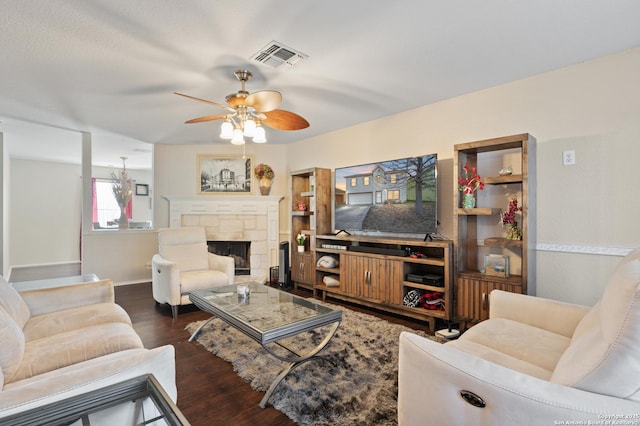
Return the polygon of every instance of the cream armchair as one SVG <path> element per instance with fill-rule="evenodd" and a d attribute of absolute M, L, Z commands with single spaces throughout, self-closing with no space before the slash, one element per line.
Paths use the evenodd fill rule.
<path fill-rule="evenodd" d="M 208 253 L 205 231 L 202 227 L 162 228 L 158 233 L 159 253 L 152 257 L 152 286 L 154 299 L 159 303 L 166 303 L 171 306 L 173 319 L 177 317 L 179 305 L 190 304 L 189 295 L 190 291 L 234 284 L 234 258 Z"/>
<path fill-rule="evenodd" d="M 600 301 L 590 308 L 529 296 L 494 290 L 490 296 L 490 319 L 473 326 L 457 340 L 443 345 L 410 333 L 404 333 L 400 336 L 398 415 L 400 425 L 446 424 L 451 425 L 485 425 L 640 424 L 640 251 L 636 250 L 623 259 L 608 284 Z"/>

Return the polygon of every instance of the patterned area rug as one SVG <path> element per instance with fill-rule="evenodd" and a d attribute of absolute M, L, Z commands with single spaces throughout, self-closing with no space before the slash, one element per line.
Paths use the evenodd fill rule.
<path fill-rule="evenodd" d="M 326 360 L 313 360 L 298 367 L 276 388 L 268 403 L 301 425 L 397 425 L 397 376 L 399 335 L 403 331 L 412 331 L 417 334 L 432 338 L 424 333 L 365 314 L 349 310 L 341 306 L 326 304 L 343 311 L 343 321 L 329 345 L 319 354 Z M 235 371 L 256 390 L 265 392 L 278 374 L 287 365 L 272 356 L 257 343 L 221 320 L 216 319 L 204 328 L 197 341 L 214 354 L 231 363 Z M 329 326 L 282 341 L 288 347 L 296 349 L 309 348 L 318 344 L 326 334 Z M 202 323 L 194 321 L 185 328 L 191 333 Z"/>

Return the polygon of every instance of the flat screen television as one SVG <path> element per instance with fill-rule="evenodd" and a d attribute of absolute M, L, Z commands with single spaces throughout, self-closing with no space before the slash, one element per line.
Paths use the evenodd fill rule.
<path fill-rule="evenodd" d="M 335 233 L 345 232 L 355 235 L 364 235 L 398 237 L 426 238 L 437 232 L 437 153 L 419 156 L 339 168 L 334 170 L 333 201 L 333 228 Z"/>

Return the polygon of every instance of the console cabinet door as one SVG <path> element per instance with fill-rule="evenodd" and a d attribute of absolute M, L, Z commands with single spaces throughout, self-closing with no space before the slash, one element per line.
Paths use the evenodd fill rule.
<path fill-rule="evenodd" d="M 312 286 L 315 269 L 314 266 L 315 266 L 312 254 L 308 252 L 303 253 L 295 252 L 291 254 L 292 263 L 291 268 L 292 281 L 296 283 Z"/>
<path fill-rule="evenodd" d="M 384 303 L 396 303 L 400 298 L 400 280 L 402 276 L 402 262 L 398 261 L 375 257 L 367 257 L 359 255 L 351 255 L 347 254 L 343 256 L 343 267 L 344 275 L 343 280 L 345 293 L 352 296 L 365 298 L 371 300 Z"/>
<path fill-rule="evenodd" d="M 496 289 L 517 293 L 521 293 L 522 289 L 520 285 L 514 285 L 513 282 L 485 279 L 477 279 L 473 277 L 460 276 L 458 279 L 458 292 L 457 296 L 458 300 L 457 310 L 457 314 L 461 319 L 473 321 L 473 320 L 482 321 L 488 319 L 490 310 L 489 297 L 490 292 Z"/>

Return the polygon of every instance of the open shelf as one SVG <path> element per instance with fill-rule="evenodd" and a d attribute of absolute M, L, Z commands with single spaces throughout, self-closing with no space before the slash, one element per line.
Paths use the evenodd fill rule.
<path fill-rule="evenodd" d="M 320 257 L 329 255 L 338 261 L 337 268 L 327 268 L 316 266 L 314 293 L 324 299 L 330 297 L 355 303 L 429 322 L 430 327 L 435 331 L 435 318 L 452 320 L 454 298 L 450 286 L 453 279 L 452 242 L 447 240 L 439 241 L 424 241 L 420 239 L 380 238 L 364 236 L 330 235 L 317 235 L 315 250 L 316 262 Z M 405 295 L 412 290 L 441 293 L 444 300 L 444 310 L 435 310 L 419 307 L 413 308 L 403 304 Z M 422 275 L 433 275 L 440 278 L 442 286 L 406 281 L 407 274 Z M 336 276 L 340 283 L 338 287 L 327 287 L 322 280 L 328 275 Z M 425 257 L 409 257 L 412 253 Z M 329 247 L 344 247 L 339 249 Z"/>
<path fill-rule="evenodd" d="M 493 176 L 484 178 L 484 183 L 488 185 L 494 185 L 514 183 L 522 183 L 523 177 L 522 173 L 517 175 Z"/>
<path fill-rule="evenodd" d="M 499 214 L 503 210 L 500 208 L 457 208 L 457 215 L 482 216 L 489 216 Z"/>

